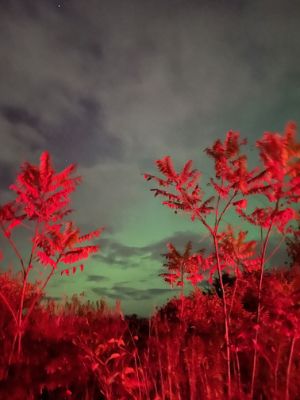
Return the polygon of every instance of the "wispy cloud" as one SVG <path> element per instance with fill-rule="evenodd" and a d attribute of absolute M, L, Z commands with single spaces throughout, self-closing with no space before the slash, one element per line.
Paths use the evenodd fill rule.
<path fill-rule="evenodd" d="M 95 287 L 97 288 L 91 288 L 94 293 L 100 296 L 107 297 L 113 299 L 129 300 L 133 301 L 144 300 L 158 300 L 159 297 L 163 295 L 168 295 L 173 298 L 176 294 L 176 291 L 171 289 L 163 288 L 153 288 L 141 290 L 134 287 L 127 287 L 118 285 L 114 285 L 111 289 Z"/>

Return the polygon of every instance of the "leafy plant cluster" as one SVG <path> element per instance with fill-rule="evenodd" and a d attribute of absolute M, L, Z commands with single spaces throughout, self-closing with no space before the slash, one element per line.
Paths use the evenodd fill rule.
<path fill-rule="evenodd" d="M 43 152 L 38 166 L 24 163 L 15 184 L 10 187 L 16 194 L 16 199 L 0 207 L 0 227 L 20 265 L 20 274 L 4 273 L 0 275 L 0 345 L 2 350 L 0 358 L 0 397 L 4 399 L 131 399 L 135 400 L 262 399 L 297 399 L 300 395 L 299 372 L 300 292 L 299 235 L 299 215 L 294 206 L 300 199 L 300 144 L 296 142 L 296 128 L 294 123 L 288 123 L 283 134 L 266 132 L 256 143 L 261 158 L 261 166 L 248 171 L 246 155 L 240 152 L 247 140 L 240 140 L 239 133 L 230 131 L 223 142 L 219 139 L 205 152 L 214 161 L 216 174 L 209 184 L 216 194 L 207 198 L 200 186 L 201 173 L 192 167 L 192 160 L 188 161 L 180 172 L 176 171 L 169 155 L 155 162 L 163 177 L 145 173 L 145 180 L 156 182 L 158 187 L 151 189 L 155 195 L 163 197 L 163 204 L 178 213 L 187 213 L 193 222 L 202 224 L 211 238 L 214 250 L 207 256 L 203 248 L 193 253 L 190 241 L 181 255 L 172 243 L 167 244 L 165 271 L 161 275 L 167 283 L 180 288 L 180 296 L 172 299 L 148 320 L 133 316 L 124 318 L 117 303 L 116 310 L 109 310 L 104 302 L 96 304 L 84 303 L 76 296 L 62 308 L 53 302 L 42 302 L 46 287 L 54 274 L 69 275 L 83 269 L 82 259 L 99 250 L 99 246 L 82 244 L 99 236 L 104 228 L 82 235 L 72 220 L 68 222 L 70 195 L 80 182 L 80 177 L 70 177 L 75 170 L 75 164 L 58 173 L 54 170 L 49 153 Z M 277 266 L 266 270 L 266 263 L 275 253 L 268 254 L 272 231 L 281 236 L 277 249 L 284 240 L 291 260 L 290 267 Z M 247 231 L 235 231 L 231 225 L 224 226 L 224 217 L 231 207 L 246 224 L 256 225 L 261 238 L 259 242 L 247 239 Z M 27 229 L 31 234 L 31 250 L 27 261 L 20 253 L 13 238 L 15 227 Z M 269 206 L 252 209 L 248 197 L 265 196 Z M 195 288 L 187 297 L 183 290 L 188 281 Z M 207 279 L 210 285 L 208 291 L 200 290 L 199 283 Z"/>

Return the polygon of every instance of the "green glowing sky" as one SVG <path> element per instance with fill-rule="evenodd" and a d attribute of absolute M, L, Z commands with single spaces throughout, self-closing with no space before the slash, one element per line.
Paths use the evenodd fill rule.
<path fill-rule="evenodd" d="M 105 224 L 106 229 L 98 241 L 101 247 L 100 253 L 89 260 L 83 273 L 68 278 L 57 275 L 48 288 L 47 296 L 59 299 L 64 295 L 85 292 L 86 298 L 93 300 L 105 296 L 111 305 L 119 297 L 125 313 L 147 314 L 175 293 L 159 277 L 167 242 L 171 241 L 181 250 L 190 238 L 196 248 L 209 246 L 205 231 L 200 225 L 165 208 L 149 189 L 153 186 L 142 179 L 143 172 L 156 173 L 154 161 L 165 155 L 171 155 L 178 170 L 189 159 L 194 160 L 194 166 L 202 172 L 204 184 L 213 174 L 213 164 L 202 151 L 218 138 L 223 139 L 228 130 L 238 130 L 250 143 L 244 150 L 248 153 L 250 168 L 257 165 L 255 142 L 266 130 L 281 132 L 289 119 L 299 123 L 300 78 L 299 67 L 299 23 L 300 3 L 295 1 L 285 2 L 275 0 L 233 1 L 133 0 L 39 1 L 32 0 L 24 2 L 0 2 L 0 160 L 1 204 L 11 198 L 8 189 L 23 161 L 37 163 L 41 152 L 46 149 L 52 154 L 56 169 L 61 169 L 73 162 L 78 163 L 78 172 L 83 178 L 83 183 L 73 195 L 74 219 L 85 233 Z M 229 212 L 224 219 L 237 227 L 242 221 Z M 1 247 L 7 251 L 3 263 L 3 268 L 12 261 L 7 245 L 1 240 Z M 259 237 L 257 230 L 247 225 L 250 239 Z M 276 262 L 284 262 L 285 247 L 276 256 Z M 265 199 L 259 198 L 251 206 L 267 204 Z M 23 235 L 19 244 L 26 252 L 26 241 Z M 271 247 L 277 243 L 278 237 L 274 236 Z"/>

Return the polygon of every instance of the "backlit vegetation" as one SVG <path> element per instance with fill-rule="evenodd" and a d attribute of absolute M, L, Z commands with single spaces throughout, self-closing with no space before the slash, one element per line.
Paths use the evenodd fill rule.
<path fill-rule="evenodd" d="M 241 146 L 247 143 L 235 132 L 228 132 L 224 142 L 217 140 L 206 152 L 215 164 L 215 178 L 208 183 L 216 194 L 207 198 L 200 184 L 201 173 L 192 167 L 192 161 L 188 161 L 178 173 L 169 155 L 155 162 L 161 175 L 144 174 L 145 180 L 155 182 L 154 195 L 163 198 L 163 203 L 176 213 L 187 213 L 193 223 L 202 224 L 211 239 L 213 250 L 209 255 L 202 248 L 193 253 L 191 243 L 187 243 L 184 252 L 180 253 L 171 242 L 167 244 L 166 262 L 161 277 L 169 284 L 179 288 L 179 295 L 160 308 L 149 319 L 122 315 L 118 306 L 111 310 L 103 300 L 96 303 L 85 302 L 83 297 L 75 296 L 63 306 L 44 299 L 47 285 L 54 274 L 60 273 L 64 279 L 71 274 L 83 271 L 82 260 L 99 250 L 99 246 L 82 244 L 100 236 L 102 228 L 84 235 L 69 218 L 70 195 L 80 182 L 80 177 L 71 177 L 75 170 L 74 164 L 59 172 L 54 171 L 49 153 L 42 153 L 38 167 L 25 162 L 14 185 L 10 187 L 16 194 L 15 200 L 0 207 L 0 227 L 19 264 L 19 272 L 3 272 L 0 276 L 0 399 L 168 400 L 279 399 L 291 400 L 300 397 L 300 343 L 300 242 L 299 215 L 295 207 L 300 197 L 300 144 L 296 142 L 296 126 L 289 122 L 283 134 L 266 132 L 256 143 L 262 165 L 248 171 L 246 155 L 241 152 Z M 247 239 L 247 230 L 235 231 L 233 227 L 224 223 L 224 217 L 231 208 L 246 224 L 256 226 L 261 239 L 257 241 Z M 270 253 L 270 237 L 275 231 L 285 243 L 290 262 L 289 266 L 276 265 L 276 252 Z M 31 241 L 31 251 L 27 261 L 19 251 L 14 240 L 14 230 L 27 228 Z M 251 209 L 251 198 L 264 197 L 269 206 Z M 190 294 L 185 296 L 183 289 L 187 283 L 193 285 Z M 208 281 L 208 291 L 200 290 L 199 282 Z M 36 279 L 36 270 L 41 272 L 41 278 Z M 266 269 L 268 260 L 272 266 Z"/>

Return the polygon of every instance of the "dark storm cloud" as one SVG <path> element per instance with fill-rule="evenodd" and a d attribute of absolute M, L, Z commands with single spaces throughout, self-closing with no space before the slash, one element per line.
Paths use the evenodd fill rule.
<path fill-rule="evenodd" d="M 9 123 L 17 125 L 22 124 L 27 125 L 32 128 L 39 130 L 40 125 L 40 121 L 38 117 L 32 114 L 27 110 L 16 106 L 15 106 L 4 105 L 0 106 L 0 112 L 2 115 Z"/>
<path fill-rule="evenodd" d="M 25 139 L 22 132 L 26 126 L 35 131 L 44 139 L 42 143 L 58 163 L 57 167 L 63 164 L 76 162 L 83 166 L 92 166 L 94 163 L 117 159 L 122 159 L 122 140 L 106 132 L 101 120 L 100 106 L 97 102 L 90 98 L 79 98 L 77 104 L 76 110 L 72 111 L 66 112 L 61 120 L 58 119 L 51 122 L 43 122 L 41 118 L 24 108 L 10 105 L 0 105 L 0 114 L 10 125 L 12 134 L 21 141 Z M 44 149 L 36 142 L 35 138 L 26 137 L 26 145 L 29 150 L 42 152 Z"/>
<path fill-rule="evenodd" d="M 0 192 L 3 191 L 8 190 L 9 186 L 15 181 L 16 175 L 16 166 L 11 164 L 7 161 L 4 161 L 0 160 Z"/>
<path fill-rule="evenodd" d="M 112 161 L 116 159 L 122 160 L 122 140 L 107 132 L 105 132 L 105 128 L 101 121 L 102 119 L 100 111 L 100 106 L 93 100 L 88 98 L 78 99 L 78 106 L 76 112 L 66 113 L 61 121 L 55 122 L 43 130 L 50 152 L 56 156 L 58 160 L 62 160 L 66 159 L 70 162 L 78 162 L 81 166 L 85 166 L 89 167 L 97 163 L 109 160 Z"/>
<path fill-rule="evenodd" d="M 37 135 L 42 135 L 43 129 L 42 122 L 38 116 L 24 108 L 12 105 L 0 104 L 0 118 L 5 119 L 9 127 L 8 129 L 11 136 L 14 136 L 17 141 L 22 144 L 25 144 L 26 151 L 29 155 L 36 152 L 40 152 L 44 150 L 41 146 L 42 142 L 43 143 L 41 139 L 37 140 Z M 29 130 L 35 133 L 34 135 L 27 134 Z M 22 162 L 26 160 L 19 160 L 18 168 Z M 15 160 L 11 160 L 11 164 L 15 164 Z"/>

